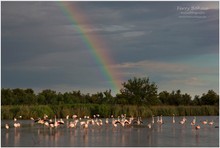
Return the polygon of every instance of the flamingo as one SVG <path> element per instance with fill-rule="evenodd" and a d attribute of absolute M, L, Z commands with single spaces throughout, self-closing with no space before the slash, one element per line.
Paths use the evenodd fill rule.
<path fill-rule="evenodd" d="M 5 128 L 8 129 L 9 129 L 9 125 L 7 124 L 5 124 Z"/>
<path fill-rule="evenodd" d="M 195 129 L 198 130 L 201 128 L 198 124 L 196 127 L 195 125 Z"/>
<path fill-rule="evenodd" d="M 77 117 L 77 115 L 73 115 L 72 118 L 76 119 Z"/>
<path fill-rule="evenodd" d="M 193 122 L 192 120 L 191 125 L 195 125 L 196 121 L 196 117 L 194 117 Z"/>
<path fill-rule="evenodd" d="M 205 119 L 203 122 L 202 120 L 202 124 L 204 124 L 204 125 L 208 123 L 207 119 L 206 121 Z"/>
<path fill-rule="evenodd" d="M 82 121 L 81 120 L 80 124 L 82 127 L 87 129 L 88 127 L 88 122 Z"/>
<path fill-rule="evenodd" d="M 187 120 L 185 116 L 183 118 L 184 123 L 185 122 L 187 121 Z"/>
<path fill-rule="evenodd" d="M 138 117 L 138 120 L 134 123 L 137 123 L 137 125 L 143 124 L 143 120 L 142 122 L 141 117 Z"/>
<path fill-rule="evenodd" d="M 130 125 L 131 123 L 131 121 L 128 121 L 126 118 L 124 121 L 125 126 L 126 125 Z"/>
<path fill-rule="evenodd" d="M 47 122 L 44 123 L 45 126 L 49 126 L 49 123 Z"/>
<path fill-rule="evenodd" d="M 160 122 L 159 117 L 158 115 L 157 117 L 157 123 L 159 123 Z"/>
<path fill-rule="evenodd" d="M 20 127 L 20 123 L 14 123 L 14 126 L 15 128 Z"/>
<path fill-rule="evenodd" d="M 58 121 L 58 124 L 64 124 L 64 122 L 62 118 Z"/>
<path fill-rule="evenodd" d="M 150 123 L 147 125 L 149 129 L 150 127 L 151 129 L 151 123 Z"/>
<path fill-rule="evenodd" d="M 109 122 L 107 117 L 105 123 L 108 124 Z"/>
<path fill-rule="evenodd" d="M 112 126 L 117 127 L 117 124 L 115 123 L 112 124 L 114 125 Z"/>
<path fill-rule="evenodd" d="M 159 119 L 159 116 L 156 117 L 158 117 L 157 121 L 159 124 L 163 124 L 163 123 L 162 114 Z"/>
<path fill-rule="evenodd" d="M 57 121 L 56 120 L 56 114 L 55 116 L 54 127 L 58 127 L 59 126 L 59 122 Z"/>
<path fill-rule="evenodd" d="M 140 125 L 140 119 L 138 117 L 137 125 Z"/>
<path fill-rule="evenodd" d="M 87 122 L 84 124 L 84 128 L 86 128 L 87 130 L 88 126 L 88 123 Z"/>
<path fill-rule="evenodd" d="M 69 127 L 71 128 L 75 127 L 75 126 L 74 122 L 70 122 Z"/>
<path fill-rule="evenodd" d="M 49 124 L 49 126 L 53 128 L 54 126 L 54 124 Z"/>
<path fill-rule="evenodd" d="M 102 120 L 100 118 L 99 120 L 99 126 L 102 126 L 103 124 Z"/>
<path fill-rule="evenodd" d="M 187 121 L 186 120 L 185 115 L 182 120 L 178 123 L 183 124 Z"/>
<path fill-rule="evenodd" d="M 44 117 L 42 118 L 47 119 L 48 117 L 48 115 L 44 114 Z"/>
<path fill-rule="evenodd" d="M 92 118 L 91 123 L 93 125 L 95 125 L 95 122 Z"/>
<path fill-rule="evenodd" d="M 113 117 L 112 123 L 114 127 L 117 127 L 117 124 L 121 122 L 119 120 L 115 120 Z"/>
<path fill-rule="evenodd" d="M 212 121 L 209 122 L 209 125 L 213 125 L 214 123 L 213 119 Z"/>
<path fill-rule="evenodd" d="M 172 123 L 175 123 L 175 114 L 173 114 L 173 118 Z"/>
<path fill-rule="evenodd" d="M 180 122 L 180 124 L 184 124 L 185 123 L 182 119 Z"/>
<path fill-rule="evenodd" d="M 152 124 L 154 124 L 154 115 L 152 115 Z"/>
<path fill-rule="evenodd" d="M 73 121 L 70 122 L 69 127 L 72 128 L 76 127 L 78 122 L 80 121 L 78 120 L 74 120 L 76 121 L 71 122 Z"/>
<path fill-rule="evenodd" d="M 20 127 L 20 123 L 16 123 L 17 119 L 14 117 L 14 126 L 15 128 Z"/>
<path fill-rule="evenodd" d="M 124 121 L 123 121 L 120 122 L 123 128 L 125 125 Z"/>

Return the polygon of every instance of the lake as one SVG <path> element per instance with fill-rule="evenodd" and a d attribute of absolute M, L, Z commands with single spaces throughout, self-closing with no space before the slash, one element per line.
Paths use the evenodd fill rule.
<path fill-rule="evenodd" d="M 185 117 L 187 120 L 185 124 L 179 124 L 179 122 L 183 117 L 179 116 L 175 117 L 176 123 L 172 124 L 172 117 L 163 117 L 164 124 L 160 124 L 156 123 L 157 118 L 155 116 L 155 122 L 150 129 L 146 125 L 151 122 L 152 118 L 143 119 L 143 125 L 137 125 L 126 127 L 122 127 L 119 123 L 117 127 L 115 127 L 111 124 L 105 124 L 105 119 L 103 119 L 103 126 L 97 126 L 91 125 L 86 129 L 79 126 L 75 128 L 68 128 L 65 120 L 65 124 L 55 128 L 48 127 L 35 123 L 31 120 L 18 120 L 21 124 L 21 128 L 14 128 L 13 126 L 14 120 L 1 120 L 1 146 L 25 147 L 26 146 L 31 147 L 35 146 L 46 147 L 63 147 L 67 146 L 76 147 L 99 147 L 97 146 L 106 147 L 135 147 L 139 146 L 148 147 L 152 146 L 157 147 L 195 147 L 202 147 L 200 146 L 209 147 L 219 147 L 219 128 L 215 126 L 219 126 L 219 116 L 197 116 L 196 119 L 197 123 L 195 124 L 201 126 L 201 130 L 196 130 L 195 127 L 190 124 L 194 117 L 190 116 Z M 203 125 L 201 121 L 203 120 L 214 121 L 214 125 L 210 126 L 209 124 Z M 4 128 L 6 123 L 10 125 L 9 129 Z"/>

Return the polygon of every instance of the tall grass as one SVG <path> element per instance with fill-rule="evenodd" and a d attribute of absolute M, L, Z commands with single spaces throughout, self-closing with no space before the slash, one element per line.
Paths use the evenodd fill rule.
<path fill-rule="evenodd" d="M 47 105 L 29 106 L 25 105 L 9 106 L 1 106 L 1 119 L 12 119 L 15 117 L 22 116 L 24 120 L 25 119 L 30 119 L 30 117 L 36 118 L 41 117 L 45 114 L 52 118 L 56 115 L 58 119 L 59 118 L 64 118 L 68 115 L 72 115 L 75 114 L 79 116 L 80 117 L 88 116 L 92 117 L 95 114 L 100 114 L 100 117 L 109 117 L 114 114 L 114 117 L 120 116 L 121 114 L 125 114 L 128 116 L 133 116 L 135 117 L 140 116 L 144 118 L 145 117 L 149 117 L 152 115 L 156 115 L 171 116 L 174 114 L 178 116 L 190 116 L 213 115 L 219 115 L 219 107 L 217 106 L 147 106 L 125 105 L 116 105 L 100 104 L 102 105 L 94 104 L 66 104 L 64 105 Z"/>

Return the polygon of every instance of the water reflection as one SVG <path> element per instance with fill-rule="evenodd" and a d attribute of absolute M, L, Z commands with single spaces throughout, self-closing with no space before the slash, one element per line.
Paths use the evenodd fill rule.
<path fill-rule="evenodd" d="M 162 124 L 153 123 L 151 130 L 146 126 L 148 122 L 146 121 L 144 126 L 140 126 L 122 127 L 119 123 L 117 127 L 113 127 L 112 125 L 94 126 L 91 125 L 88 129 L 84 129 L 80 127 L 74 128 L 68 128 L 64 126 L 56 128 L 48 128 L 50 127 L 29 124 L 29 126 L 23 126 L 20 128 L 11 128 L 8 130 L 2 129 L 2 146 L 25 146 L 58 147 L 62 146 L 81 147 L 87 147 L 91 146 L 95 147 L 116 146 L 160 146 L 165 146 L 169 147 L 174 146 L 218 146 L 218 138 L 219 136 L 218 129 L 214 128 L 215 126 L 201 125 L 201 130 L 195 130 L 195 127 L 190 125 L 189 121 L 184 125 L 178 123 L 178 122 L 174 124 L 169 122 L 170 118 L 164 118 L 166 122 Z M 218 123 L 218 121 L 215 121 L 216 126 Z"/>
<path fill-rule="evenodd" d="M 197 146 L 199 144 L 200 140 L 199 136 L 200 138 L 199 133 L 200 132 L 196 132 L 195 137 Z"/>
<path fill-rule="evenodd" d="M 83 140 L 84 146 L 88 146 L 89 142 L 88 144 L 88 129 L 84 129 L 83 134 Z"/>
<path fill-rule="evenodd" d="M 9 136 L 9 131 L 7 129 L 5 136 L 5 140 L 6 146 L 8 146 Z"/>
<path fill-rule="evenodd" d="M 172 127 L 172 136 L 175 137 L 175 130 L 176 132 L 175 128 L 175 124 L 173 124 Z"/>
<path fill-rule="evenodd" d="M 20 141 L 20 134 L 19 129 L 15 128 L 14 128 L 14 136 L 15 134 L 14 139 L 14 143 L 16 145 L 14 146 L 19 145 Z"/>

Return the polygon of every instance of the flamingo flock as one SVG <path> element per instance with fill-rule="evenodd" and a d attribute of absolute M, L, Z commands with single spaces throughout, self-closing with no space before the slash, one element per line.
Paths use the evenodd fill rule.
<path fill-rule="evenodd" d="M 133 116 L 129 117 L 126 116 L 126 114 L 122 114 L 116 118 L 112 115 L 111 114 L 110 118 L 101 119 L 99 114 L 93 115 L 93 117 L 87 116 L 82 117 L 84 118 L 79 117 L 75 114 L 71 116 L 69 115 L 66 116 L 66 121 L 64 122 L 63 118 L 58 119 L 55 115 L 53 119 L 49 119 L 49 118 L 46 114 L 42 117 L 44 118 L 39 118 L 35 119 L 31 117 L 31 119 L 34 123 L 38 124 L 43 125 L 46 127 L 52 128 L 56 128 L 60 126 L 66 125 L 68 129 L 69 128 L 76 128 L 78 127 L 86 129 L 90 127 L 95 126 L 99 127 L 105 125 L 107 126 L 112 125 L 113 128 L 115 128 L 119 125 L 122 127 L 140 126 L 145 126 L 150 129 L 151 129 L 154 124 L 163 125 L 161 124 L 168 124 L 168 122 L 166 123 L 163 120 L 163 115 L 157 116 L 157 122 L 155 122 L 155 117 L 153 114 L 151 122 L 147 123 L 144 125 L 144 123 L 141 117 L 138 117 L 134 118 Z M 196 121 L 196 117 L 194 117 L 190 123 L 192 127 L 193 127 L 197 130 L 201 129 L 201 127 Z M 214 125 L 214 121 L 212 120 L 208 122 L 208 120 L 199 121 L 204 125 L 208 125 L 210 126 Z M 14 118 L 14 128 L 18 128 L 22 125 L 18 122 L 17 118 Z M 183 125 L 187 123 L 187 119 L 184 115 L 183 118 L 178 123 Z M 175 114 L 173 114 L 171 123 L 175 124 L 176 122 L 175 118 Z M 6 123 L 4 127 L 8 130 L 10 127 L 8 123 Z M 19 116 L 20 119 L 23 116 Z"/>

